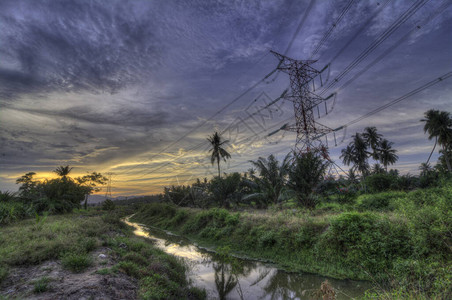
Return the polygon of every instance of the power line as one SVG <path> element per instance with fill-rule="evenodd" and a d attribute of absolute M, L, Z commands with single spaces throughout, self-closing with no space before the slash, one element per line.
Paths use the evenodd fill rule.
<path fill-rule="evenodd" d="M 389 102 L 345 124 L 333 130 L 338 131 L 372 116 L 373 115 L 380 112 L 385 109 L 398 103 L 414 95 L 451 77 L 452 77 L 452 71 L 445 74 L 417 88 L 400 97 Z M 238 141 L 238 143 L 248 140 L 253 139 L 254 137 L 278 127 L 283 123 L 288 121 L 292 119 L 292 116 L 290 118 L 283 120 L 269 128 L 251 136 L 245 137 L 241 140 Z M 236 164 L 228 168 L 233 168 L 244 164 L 242 163 Z M 319 139 L 325 135 L 321 135 L 316 137 L 316 139 Z M 260 138 L 257 140 L 263 140 L 266 136 Z M 183 170 L 178 176 L 187 171 Z M 194 176 L 192 173 L 190 176 Z"/>
<path fill-rule="evenodd" d="M 333 23 L 330 28 L 324 35 L 315 48 L 309 59 L 310 61 L 314 55 L 316 55 L 328 38 L 329 38 L 333 31 L 342 20 L 343 18 L 350 9 L 352 5 L 355 0 L 350 0 L 337 19 L 333 21 Z"/>
<path fill-rule="evenodd" d="M 369 112 L 364 115 L 349 122 L 344 125 L 345 126 L 349 126 L 361 121 L 385 109 L 406 99 L 424 90 L 445 80 L 451 77 L 452 77 L 452 72 L 449 72 L 427 83 L 420 87 L 415 89 L 404 95 L 387 103 L 387 104 L 381 106 Z"/>
<path fill-rule="evenodd" d="M 376 39 L 356 58 L 329 84 L 319 93 L 322 95 L 328 90 L 335 86 L 337 83 L 339 81 L 358 65 L 371 53 L 382 43 L 390 36 L 404 23 L 416 12 L 430 0 L 418 0 L 396 20 Z"/>
<path fill-rule="evenodd" d="M 253 134 L 249 136 L 245 137 L 240 140 L 237 141 L 236 144 L 240 144 L 244 141 L 254 139 L 254 137 L 258 136 L 263 133 L 267 131 L 271 130 L 275 128 L 279 128 L 281 125 L 281 123 L 284 123 L 292 119 L 292 117 L 289 117 L 289 118 L 279 122 L 276 124 L 272 126 L 257 133 L 253 132 Z M 166 162 L 159 166 L 155 167 L 150 170 L 144 172 L 141 177 L 157 171 L 162 169 L 164 167 L 186 156 L 186 154 L 177 157 L 170 161 Z M 205 143 L 204 141 L 191 148 L 190 148 L 185 152 L 189 152 L 200 148 L 204 145 L 206 145 L 206 141 Z M 284 92 L 281 96 L 274 100 L 266 106 L 263 108 L 261 108 L 261 110 L 271 105 L 272 105 L 282 98 L 285 94 Z M 255 112 L 247 117 L 248 118 L 242 119 L 240 123 L 252 117 L 252 115 L 256 114 L 259 112 Z M 222 131 L 222 135 L 231 125 L 231 124 Z M 268 136 L 264 136 L 265 139 Z"/>
<path fill-rule="evenodd" d="M 335 91 L 337 92 L 345 88 L 353 82 L 364 73 L 368 71 L 372 67 L 393 51 L 412 35 L 416 30 L 419 30 L 446 10 L 452 3 L 450 0 L 446 0 L 443 4 L 420 23 L 414 27 L 407 33 L 398 40 L 395 44 L 390 47 L 379 56 L 357 73 L 345 83 L 338 89 Z"/>
<path fill-rule="evenodd" d="M 263 78 L 249 88 L 218 111 L 209 118 L 196 127 L 190 130 L 183 135 L 178 139 L 154 155 L 149 159 L 139 164 L 133 166 L 122 174 L 127 174 L 138 167 L 150 161 L 158 155 L 162 154 L 162 153 L 178 143 L 192 133 L 203 126 L 209 121 L 225 110 L 237 101 L 246 94 L 252 90 L 278 70 L 276 68 L 273 70 Z M 310 12 L 316 0 L 311 0 L 302 18 L 299 23 L 295 32 L 284 53 L 287 53 L 290 49 L 296 37 L 300 31 Z M 265 57 L 265 54 L 259 61 Z"/>
<path fill-rule="evenodd" d="M 292 46 L 297 36 L 301 30 L 312 8 L 315 2 L 315 0 L 311 0 L 307 8 L 304 13 L 304 14 L 299 23 L 287 47 L 283 53 L 285 55 L 286 55 Z"/>
<path fill-rule="evenodd" d="M 375 18 L 392 0 L 386 0 L 374 13 L 355 33 L 345 44 L 336 54 L 330 61 L 329 64 L 333 63 L 345 50 L 371 23 Z"/>
<path fill-rule="evenodd" d="M 212 115 L 207 119 L 202 122 L 197 126 L 189 130 L 175 141 L 170 144 L 147 160 L 139 164 L 135 165 L 125 172 L 125 174 L 129 173 L 137 167 L 146 163 L 147 162 L 151 161 L 151 160 L 178 143 L 189 135 L 205 125 L 206 123 L 210 121 L 240 99 L 245 95 L 255 88 L 273 74 L 277 69 L 275 68 L 269 73 L 260 80 L 254 84 L 235 98 Z"/>
<path fill-rule="evenodd" d="M 419 93 L 426 89 L 439 83 L 451 77 L 452 77 L 452 71 L 447 73 L 446 73 L 439 77 L 411 91 L 406 94 L 387 103 L 357 118 L 352 120 L 347 123 L 340 126 L 334 129 L 333 132 L 336 132 L 345 129 L 349 126 L 359 122 L 365 119 L 370 117 L 375 114 L 380 112 L 383 110 Z M 320 135 L 315 138 L 320 138 L 325 135 Z"/>
<path fill-rule="evenodd" d="M 227 130 L 231 128 L 231 126 L 236 125 L 240 124 L 256 115 L 263 110 L 268 108 L 276 103 L 282 99 L 287 91 L 287 88 L 281 95 L 281 96 L 270 102 L 270 103 L 259 109 L 255 112 L 240 120 L 238 124 L 234 121 L 230 123 L 227 127 L 220 132 L 220 134 L 224 134 Z M 156 171 L 169 164 L 179 159 L 184 157 L 184 155 L 179 156 L 173 159 L 164 163 L 161 166 L 155 167 L 143 173 L 143 176 Z M 204 141 L 186 150 L 187 153 L 200 148 L 201 147 L 207 143 Z M 251 101 L 253 102 L 257 100 L 258 99 Z M 247 106 L 249 107 L 251 104 Z"/>

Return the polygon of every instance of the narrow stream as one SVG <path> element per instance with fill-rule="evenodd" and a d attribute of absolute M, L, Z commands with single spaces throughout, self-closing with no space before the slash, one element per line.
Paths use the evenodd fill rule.
<path fill-rule="evenodd" d="M 190 267 L 189 276 L 194 285 L 206 289 L 209 299 L 313 299 L 312 294 L 326 278 L 337 291 L 337 299 L 359 299 L 364 295 L 364 291 L 371 288 L 371 283 L 362 281 L 344 280 L 338 280 L 311 274 L 290 273 L 285 271 L 279 270 L 274 265 L 243 259 L 235 259 L 233 266 L 229 263 L 222 262 L 216 258 L 214 254 L 198 247 L 188 240 L 184 238 L 156 228 L 150 228 L 141 224 L 130 222 L 127 217 L 123 222 L 135 228 L 134 234 L 153 240 L 156 246 L 167 253 L 183 258 Z"/>

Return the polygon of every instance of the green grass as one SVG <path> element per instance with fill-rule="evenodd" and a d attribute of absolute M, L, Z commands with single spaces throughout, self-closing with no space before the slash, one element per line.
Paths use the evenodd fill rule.
<path fill-rule="evenodd" d="M 33 292 L 36 293 L 42 293 L 48 291 L 49 287 L 48 285 L 50 281 L 51 280 L 47 277 L 42 277 L 34 282 L 34 287 Z"/>
<path fill-rule="evenodd" d="M 92 261 L 89 255 L 87 254 L 67 253 L 62 257 L 61 261 L 64 268 L 68 269 L 73 272 L 78 273 L 82 272 L 86 269 L 92 265 Z"/>
<path fill-rule="evenodd" d="M 35 219 L 24 220 L 0 228 L 0 282 L 8 275 L 8 269 L 18 266 L 36 265 L 50 259 L 60 259 L 63 267 L 73 272 L 84 272 L 88 267 L 93 266 L 90 252 L 101 246 L 108 247 L 113 250 L 109 255 L 113 256 L 119 262 L 110 268 L 103 268 L 94 272 L 104 275 L 113 275 L 119 273 L 124 273 L 139 280 L 139 297 L 145 299 L 205 299 L 205 292 L 190 287 L 186 277 L 187 268 L 182 261 L 154 247 L 152 243 L 133 235 L 132 230 L 126 225 L 120 221 L 120 217 L 132 212 L 117 210 L 110 212 L 104 212 L 93 210 L 84 211 L 80 210 L 70 214 L 49 216 L 37 228 Z M 34 282 L 34 293 L 44 293 L 48 287 L 48 281 L 45 277 Z M 156 281 L 156 277 L 163 278 L 164 282 Z M 164 284 L 156 286 L 156 282 Z M 123 243 L 127 247 L 120 247 Z"/>
<path fill-rule="evenodd" d="M 355 204 L 340 205 L 336 203 L 325 203 L 316 210 L 308 211 L 290 209 L 281 211 L 274 210 L 236 213 L 217 208 L 206 210 L 179 208 L 163 204 L 151 204 L 144 206 L 131 220 L 170 230 L 186 236 L 203 246 L 218 247 L 227 246 L 237 254 L 273 261 L 283 268 L 293 271 L 305 271 L 340 278 L 372 280 L 387 288 L 404 295 L 420 295 L 420 297 L 446 297 L 451 294 L 452 279 L 450 275 L 452 270 L 452 254 L 449 247 L 452 243 L 452 186 L 410 192 L 389 192 L 359 196 Z"/>
<path fill-rule="evenodd" d="M 100 269 L 95 272 L 96 273 L 102 275 L 111 275 L 115 273 L 116 271 L 116 269 L 112 268 L 102 268 L 104 269 Z"/>
<path fill-rule="evenodd" d="M 6 266 L 0 265 L 0 285 L 4 279 L 8 276 L 8 268 Z"/>

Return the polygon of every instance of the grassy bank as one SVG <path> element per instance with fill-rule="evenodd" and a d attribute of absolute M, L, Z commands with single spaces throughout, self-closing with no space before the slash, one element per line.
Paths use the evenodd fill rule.
<path fill-rule="evenodd" d="M 204 292 L 194 288 L 190 288 L 186 278 L 186 268 L 182 261 L 157 249 L 149 242 L 133 235 L 131 229 L 121 222 L 119 218 L 130 212 L 117 210 L 113 212 L 107 212 L 91 210 L 62 215 L 58 215 L 24 220 L 0 228 L 0 285 L 4 288 L 11 281 L 10 277 L 20 270 L 39 265 L 49 261 L 53 261 L 62 266 L 65 271 L 77 274 L 93 269 L 94 264 L 100 265 L 93 273 L 113 278 L 121 276 L 132 282 L 137 282 L 138 287 L 135 296 L 142 299 L 200 299 L 205 298 Z M 47 277 L 33 279 L 35 287 L 31 293 L 42 293 L 57 289 L 59 282 L 52 281 Z M 107 265 L 105 261 L 95 262 L 96 257 L 92 254 L 100 250 L 106 253 L 105 257 L 111 258 L 112 263 Z M 31 296 L 29 292 L 24 294 L 17 294 L 13 296 L 22 298 Z"/>
<path fill-rule="evenodd" d="M 170 230 L 189 237 L 204 246 L 228 246 L 238 254 L 274 261 L 282 267 L 290 270 L 311 272 L 338 278 L 346 278 L 372 280 L 401 297 L 451 298 L 452 294 L 451 234 L 452 187 L 444 187 L 415 191 L 410 193 L 398 192 L 364 195 L 360 196 L 354 204 L 343 205 L 331 204 L 322 206 L 313 211 L 293 210 L 273 210 L 249 212 L 233 212 L 217 208 L 206 210 L 179 208 L 163 204 L 151 204 L 143 207 L 131 220 Z"/>

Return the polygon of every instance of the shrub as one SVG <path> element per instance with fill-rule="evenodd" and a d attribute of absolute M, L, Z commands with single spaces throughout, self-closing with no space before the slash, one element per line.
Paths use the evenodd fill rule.
<path fill-rule="evenodd" d="M 115 209 L 116 207 L 116 206 L 112 200 L 110 199 L 106 199 L 102 204 L 102 209 L 105 210 L 111 211 Z"/>
<path fill-rule="evenodd" d="M 4 266 L 0 265 L 0 285 L 1 283 L 8 275 L 8 270 L 6 266 Z"/>
<path fill-rule="evenodd" d="M 64 255 L 61 261 L 64 268 L 68 269 L 74 272 L 78 273 L 83 271 L 90 266 L 91 266 L 92 262 L 91 258 L 86 254 L 69 253 Z"/>
<path fill-rule="evenodd" d="M 389 190 L 393 184 L 397 179 L 396 177 L 387 173 L 381 173 L 377 174 L 374 174 L 366 177 L 364 181 L 368 188 L 371 192 L 381 192 Z"/>
<path fill-rule="evenodd" d="M 327 165 L 320 156 L 310 152 L 297 156 L 295 160 L 295 166 L 290 170 L 288 186 L 296 193 L 296 197 L 300 205 L 309 208 L 313 208 L 317 205 L 316 197 L 313 197 L 313 191 L 321 181 L 326 171 Z"/>
<path fill-rule="evenodd" d="M 30 216 L 34 215 L 34 210 L 31 205 L 16 201 L 0 202 L 0 224 L 8 224 Z"/>
<path fill-rule="evenodd" d="M 179 286 L 174 282 L 159 274 L 152 274 L 146 277 L 141 280 L 140 285 L 141 286 L 140 291 L 140 295 L 142 299 L 177 299 L 181 296 Z"/>
<path fill-rule="evenodd" d="M 411 175 L 409 174 L 405 174 L 407 175 L 404 175 L 397 177 L 397 181 L 394 186 L 395 190 L 396 189 L 407 191 L 412 190 L 420 186 L 419 178 Z"/>
<path fill-rule="evenodd" d="M 16 194 L 8 191 L 2 192 L 0 190 L 0 203 L 3 202 L 8 202 L 17 201 L 17 199 Z"/>
<path fill-rule="evenodd" d="M 361 195 L 358 199 L 359 202 L 357 207 L 361 210 L 392 210 L 396 207 L 394 203 L 396 198 L 402 198 L 406 197 L 406 194 L 402 192 L 385 192 L 387 193 L 369 194 L 365 195 Z"/>
<path fill-rule="evenodd" d="M 386 219 L 370 213 L 362 213 L 353 212 L 349 213 L 344 213 L 332 220 L 330 227 L 326 234 L 322 238 L 322 243 L 318 246 L 327 248 L 326 254 L 342 257 L 348 265 L 354 268 L 359 264 L 368 272 L 375 275 L 380 280 L 386 276 L 385 270 L 391 268 L 392 260 L 400 257 L 404 257 L 410 253 L 411 247 L 408 228 L 404 223 L 394 223 Z"/>
<path fill-rule="evenodd" d="M 33 292 L 36 293 L 42 293 L 47 291 L 48 289 L 48 284 L 50 280 L 48 277 L 42 277 L 34 282 L 34 287 Z"/>
<path fill-rule="evenodd" d="M 337 190 L 337 202 L 341 204 L 353 204 L 357 196 L 357 194 L 355 190 L 351 188 L 342 187 Z"/>
<path fill-rule="evenodd" d="M 140 278 L 144 275 L 142 271 L 139 266 L 135 263 L 131 261 L 121 261 L 117 266 L 118 268 L 128 275 L 139 279 Z"/>

